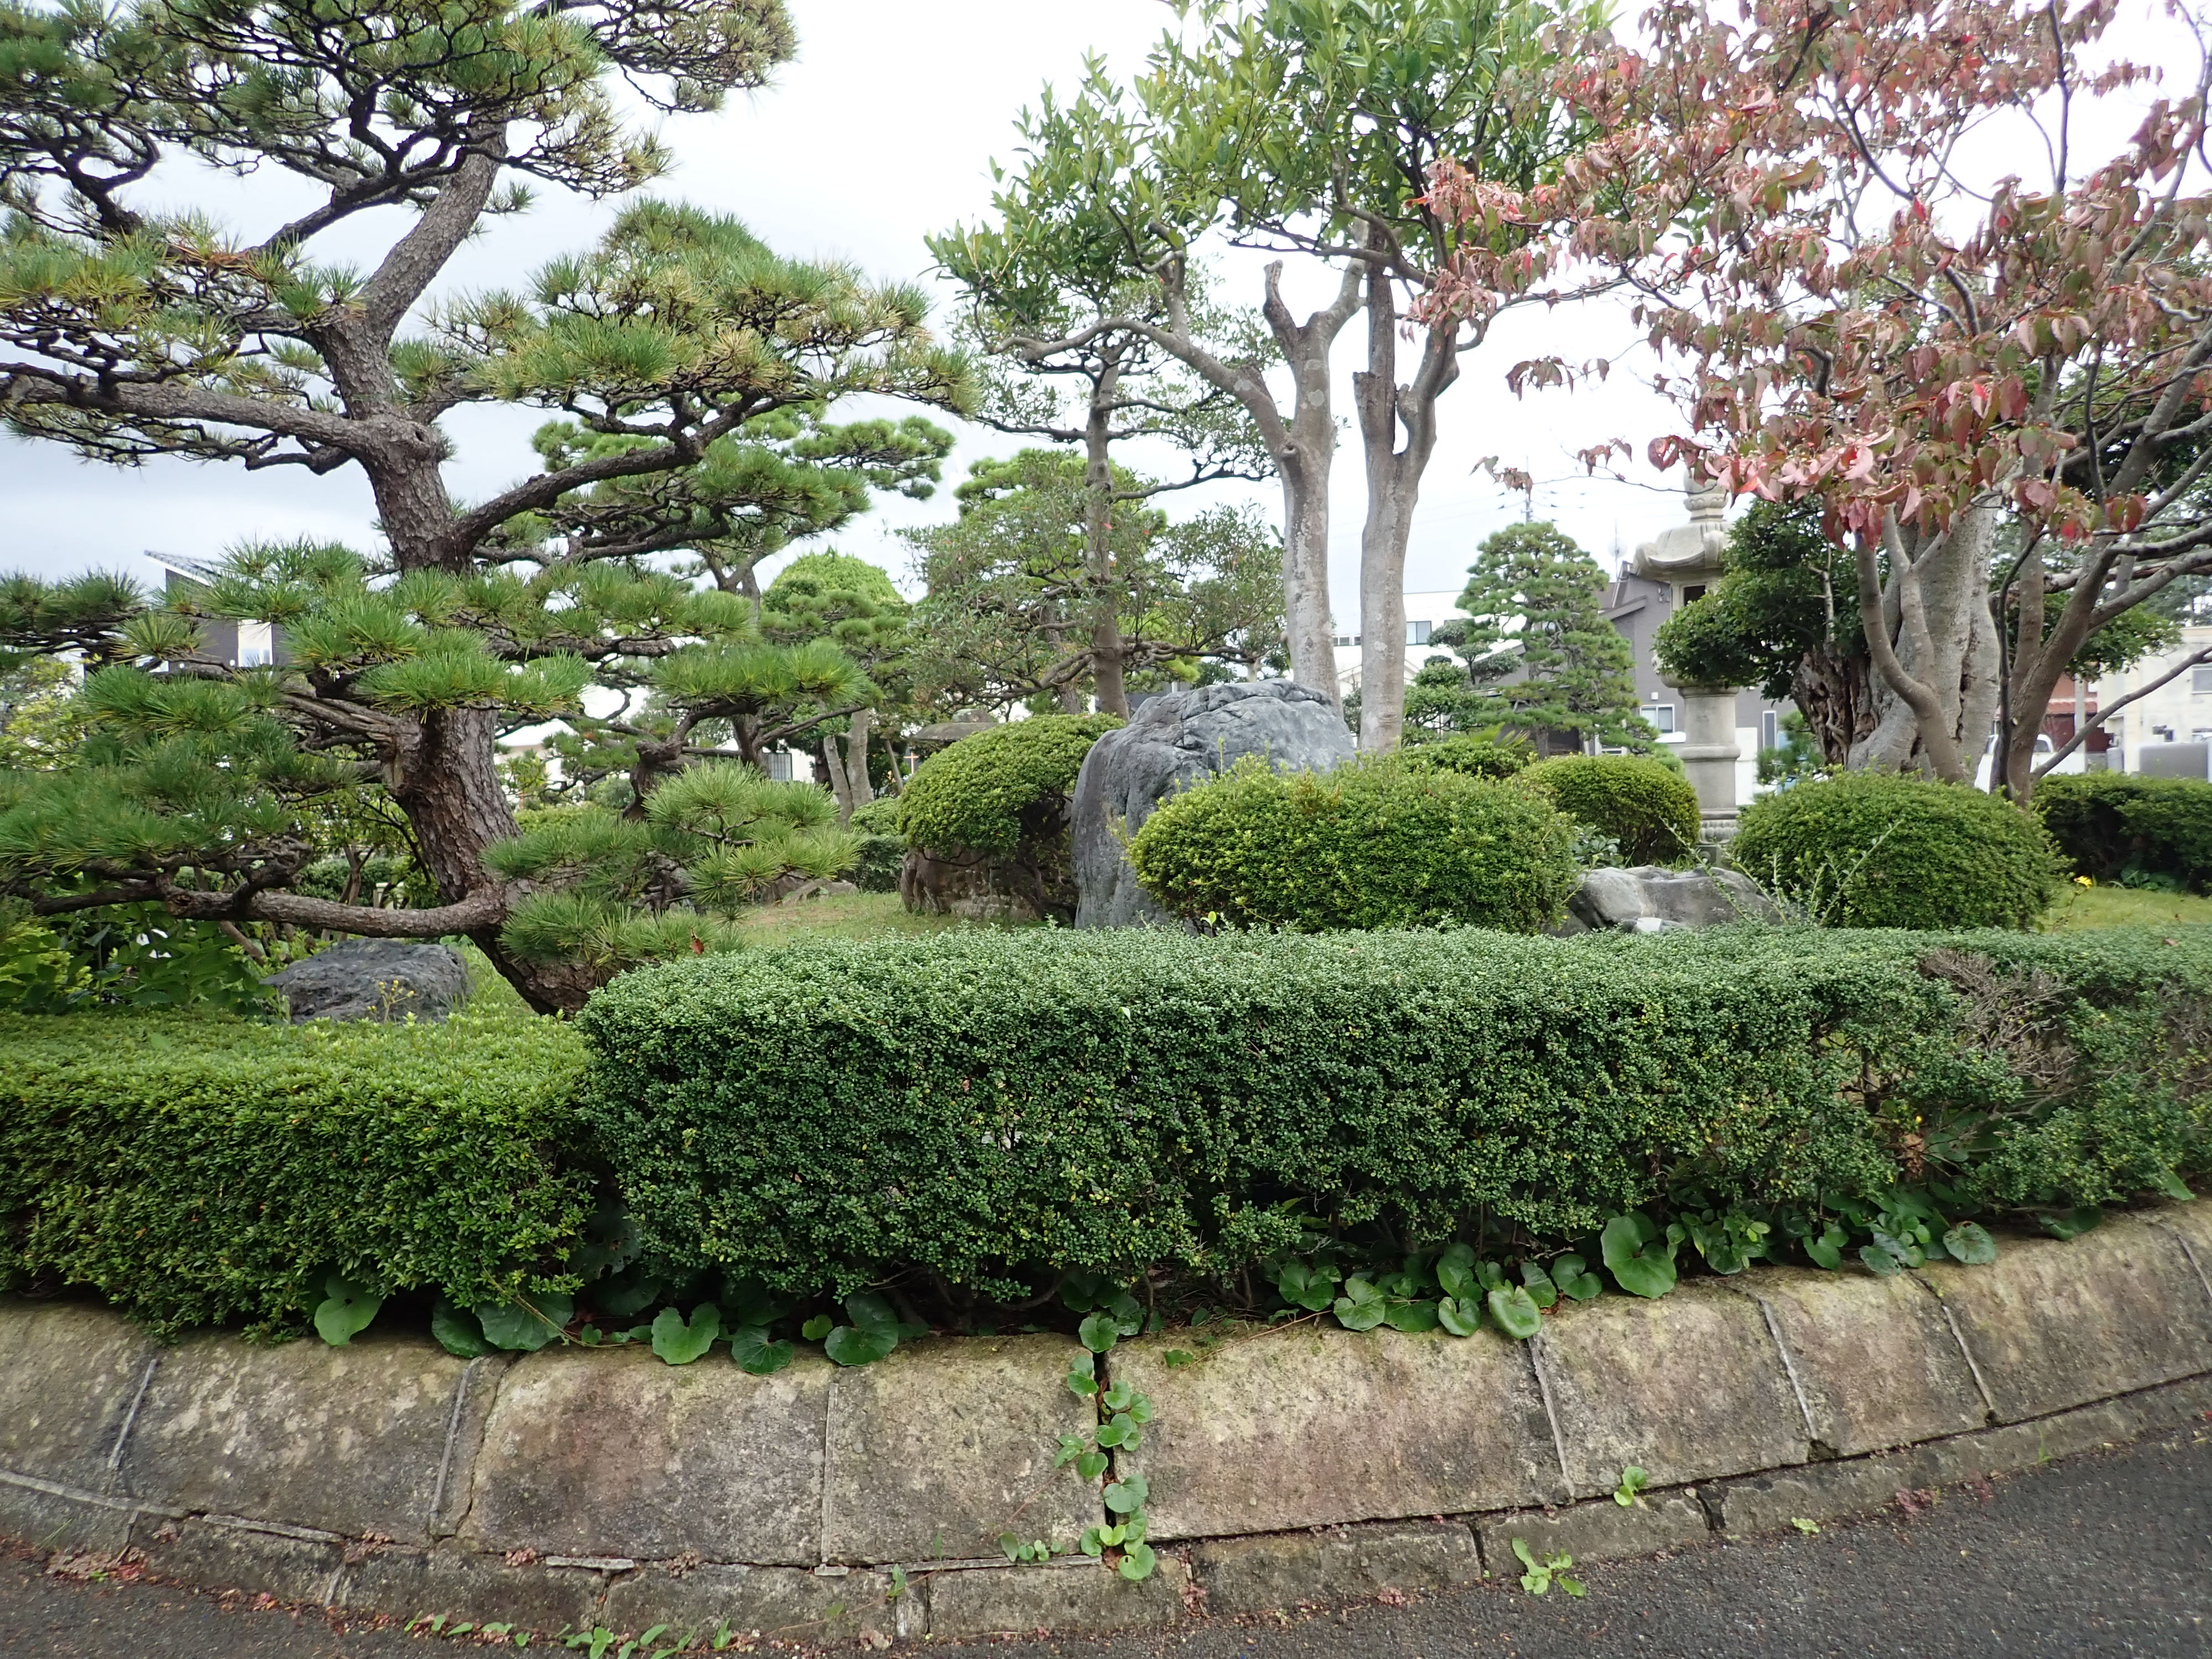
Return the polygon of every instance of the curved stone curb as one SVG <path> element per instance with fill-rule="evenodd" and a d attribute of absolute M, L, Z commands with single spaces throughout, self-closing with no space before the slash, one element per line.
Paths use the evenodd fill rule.
<path fill-rule="evenodd" d="M 1147 1477 L 1159 1573 L 1133 1586 L 1085 1559 L 1011 1568 L 994 1552 L 1000 1530 L 1070 1544 L 1098 1514 L 1091 1492 L 1050 1465 L 1059 1437 L 1083 1428 L 1088 1407 L 1062 1382 L 1084 1351 L 1054 1335 L 920 1341 L 874 1366 L 844 1371 L 812 1355 L 763 1380 L 714 1360 L 672 1369 L 635 1349 L 459 1360 L 413 1339 L 262 1348 L 215 1336 L 160 1350 L 117 1316 L 79 1306 L 0 1303 L 0 1533 L 50 1550 L 138 1556 L 165 1577 L 401 1617 L 437 1613 L 532 1627 L 731 1628 L 793 1642 L 1162 1628 L 1196 1618 L 1439 1588 L 1513 1570 L 1511 1540 L 1594 1562 L 1877 1509 L 1901 1494 L 2010 1471 L 2212 1413 L 2212 1203 L 2127 1216 L 2074 1242 L 2011 1242 L 1990 1268 L 1935 1267 L 1888 1279 L 1778 1268 L 1691 1284 L 1656 1304 L 1616 1296 L 1560 1311 L 1530 1344 L 1292 1327 L 1229 1339 L 1192 1364 L 1168 1364 L 1169 1338 L 1124 1344 L 1108 1360 L 1157 1403 L 1145 1445 L 1118 1465 Z M 1645 1501 L 1624 1509 L 1608 1495 L 1631 1462 L 1651 1474 Z"/>

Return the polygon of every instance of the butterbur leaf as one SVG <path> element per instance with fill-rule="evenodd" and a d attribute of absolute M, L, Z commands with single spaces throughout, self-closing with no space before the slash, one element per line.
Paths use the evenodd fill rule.
<path fill-rule="evenodd" d="M 1485 1259 L 1475 1262 L 1474 1270 L 1479 1285 L 1486 1291 L 1499 1288 L 1506 1283 L 1503 1268 L 1494 1261 Z"/>
<path fill-rule="evenodd" d="M 1818 1237 L 1808 1237 L 1803 1242 L 1803 1247 L 1808 1258 L 1823 1269 L 1834 1272 L 1841 1267 L 1843 1251 L 1848 1241 L 1848 1235 L 1839 1224 L 1830 1221 Z"/>
<path fill-rule="evenodd" d="M 1517 1340 L 1525 1340 L 1535 1335 L 1541 1328 L 1541 1313 L 1529 1292 L 1523 1287 L 1510 1286 L 1492 1290 L 1487 1296 L 1488 1307 L 1503 1331 Z"/>
<path fill-rule="evenodd" d="M 1540 1265 L 1529 1261 L 1523 1261 L 1521 1270 L 1523 1285 L 1528 1294 L 1539 1308 L 1548 1310 L 1556 1305 L 1559 1291 L 1554 1281 Z"/>
<path fill-rule="evenodd" d="M 1312 1311 L 1323 1311 L 1330 1307 L 1340 1275 L 1334 1265 L 1291 1262 L 1285 1266 L 1278 1280 L 1278 1289 L 1285 1300 Z"/>
<path fill-rule="evenodd" d="M 556 1339 L 574 1316 L 573 1298 L 564 1292 L 532 1293 L 524 1301 L 479 1306 L 474 1310 L 487 1340 L 496 1347 L 508 1351 L 537 1352 Z"/>
<path fill-rule="evenodd" d="M 1079 1455 L 1074 1462 L 1079 1477 L 1087 1482 L 1096 1480 L 1106 1472 L 1109 1461 L 1103 1452 L 1085 1451 Z"/>
<path fill-rule="evenodd" d="M 2039 1220 L 2047 1231 L 2060 1239 L 2071 1239 L 2100 1224 L 2103 1219 L 2102 1209 L 2094 1206 L 2082 1206 L 2063 1211 L 2045 1211 L 2039 1212 Z"/>
<path fill-rule="evenodd" d="M 1369 1331 L 1383 1322 L 1389 1305 L 1379 1289 L 1369 1281 L 1356 1275 L 1345 1281 L 1345 1294 L 1336 1298 L 1333 1308 L 1336 1317 L 1346 1328 L 1356 1331 Z"/>
<path fill-rule="evenodd" d="M 1878 1227 L 1873 1230 L 1874 1245 L 1893 1256 L 1901 1267 L 1917 1268 L 1925 1264 L 1926 1256 L 1917 1240 L 1909 1231 L 1903 1234 L 1890 1233 Z"/>
<path fill-rule="evenodd" d="M 1472 1337 L 1480 1327 L 1480 1310 L 1479 1303 L 1473 1299 L 1447 1296 L 1437 1304 L 1438 1322 L 1444 1329 L 1455 1337 Z"/>
<path fill-rule="evenodd" d="M 675 1307 L 663 1309 L 653 1322 L 652 1351 L 666 1364 L 678 1366 L 693 1363 L 704 1355 L 720 1334 L 719 1309 L 712 1303 L 702 1303 L 697 1306 L 688 1322 Z"/>
<path fill-rule="evenodd" d="M 871 1292 L 860 1292 L 845 1299 L 844 1307 L 855 1328 L 865 1331 L 890 1333 L 895 1343 L 901 1333 L 901 1323 L 884 1297 Z"/>
<path fill-rule="evenodd" d="M 610 1278 L 591 1287 L 589 1302 L 596 1310 L 613 1318 L 625 1318 L 639 1313 L 662 1298 L 669 1289 L 663 1281 L 649 1274 L 626 1272 Z"/>
<path fill-rule="evenodd" d="M 1146 1322 L 1145 1311 L 1128 1290 L 1124 1289 L 1116 1292 L 1106 1301 L 1102 1310 L 1112 1316 L 1120 1335 L 1133 1336 L 1143 1330 Z"/>
<path fill-rule="evenodd" d="M 2167 1198 L 2177 1202 L 2190 1202 L 2195 1200 L 2195 1193 L 2170 1169 L 2160 1169 L 2152 1178 L 2151 1183 L 2154 1188 Z"/>
<path fill-rule="evenodd" d="M 1409 1334 L 1419 1334 L 1436 1329 L 1440 1322 L 1439 1305 L 1436 1301 L 1421 1300 L 1395 1302 L 1389 1304 L 1384 1318 L 1393 1329 Z"/>
<path fill-rule="evenodd" d="M 1472 1247 L 1463 1242 L 1454 1242 L 1440 1255 L 1433 1268 L 1439 1285 L 1449 1297 L 1473 1300 L 1476 1286 L 1474 1270 L 1474 1254 Z"/>
<path fill-rule="evenodd" d="M 1568 1254 L 1557 1258 L 1551 1265 L 1551 1276 L 1562 1294 L 1578 1302 L 1591 1301 L 1602 1293 L 1602 1282 L 1595 1273 L 1590 1272 L 1584 1259 L 1578 1255 Z"/>
<path fill-rule="evenodd" d="M 1996 1260 L 1997 1246 L 1990 1235 L 1980 1224 L 1969 1222 L 1953 1226 L 1942 1236 L 1944 1249 L 1956 1261 L 1967 1265 L 1987 1265 Z"/>
<path fill-rule="evenodd" d="M 335 1274 L 325 1279 L 325 1299 L 316 1307 L 313 1321 L 319 1334 L 328 1345 L 337 1346 L 349 1345 L 351 1339 L 369 1326 L 380 1307 L 383 1298 Z"/>
<path fill-rule="evenodd" d="M 1878 1276 L 1886 1278 L 1894 1276 L 1902 1271 L 1902 1265 L 1896 1256 L 1879 1244 L 1869 1244 L 1860 1248 L 1857 1253 L 1861 1261 Z"/>
<path fill-rule="evenodd" d="M 1662 1297 L 1674 1288 L 1678 1277 L 1674 1259 L 1676 1243 L 1670 1238 L 1662 1243 L 1656 1226 L 1638 1212 L 1632 1212 L 1609 1219 L 1601 1233 L 1601 1245 L 1605 1264 L 1622 1290 L 1649 1299 Z"/>
<path fill-rule="evenodd" d="M 1106 1353 L 1115 1346 L 1121 1334 L 1118 1322 L 1111 1313 L 1103 1310 L 1088 1315 L 1079 1325 L 1079 1339 L 1085 1347 L 1095 1353 Z"/>
<path fill-rule="evenodd" d="M 823 1342 L 828 1357 L 842 1366 L 852 1367 L 878 1362 L 886 1358 L 897 1346 L 898 1336 L 896 1324 L 867 1327 L 838 1326 L 830 1331 Z"/>
<path fill-rule="evenodd" d="M 1142 1581 L 1151 1576 L 1156 1566 L 1156 1553 L 1148 1544 L 1139 1541 L 1127 1545 L 1117 1570 L 1122 1578 L 1133 1582 Z"/>
<path fill-rule="evenodd" d="M 789 1340 L 770 1340 L 767 1328 L 757 1324 L 741 1325 L 730 1334 L 731 1355 L 741 1369 L 754 1376 L 769 1376 L 791 1364 L 796 1351 Z"/>
<path fill-rule="evenodd" d="M 835 1325 L 835 1321 L 829 1316 L 818 1315 L 805 1321 L 801 1327 L 801 1336 L 808 1341 L 823 1341 L 828 1337 Z"/>
<path fill-rule="evenodd" d="M 434 1303 L 431 1317 L 431 1329 L 434 1339 L 449 1352 L 463 1358 L 481 1358 L 494 1352 L 492 1346 L 484 1339 L 480 1324 L 469 1310 L 458 1307 L 441 1294 Z"/>

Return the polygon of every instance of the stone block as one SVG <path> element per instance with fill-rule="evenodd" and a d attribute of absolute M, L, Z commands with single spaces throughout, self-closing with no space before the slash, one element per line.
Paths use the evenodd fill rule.
<path fill-rule="evenodd" d="M 94 1501 L 91 1494 L 76 1498 L 54 1487 L 58 1483 L 29 1484 L 30 1476 L 0 1480 L 0 1537 L 43 1550 L 58 1550 L 112 1555 L 119 1553 L 128 1545 L 131 1526 L 137 1512 L 123 1501 Z"/>
<path fill-rule="evenodd" d="M 1095 1407 L 1067 1389 L 1064 1380 L 1073 1364 L 1088 1365 L 1088 1352 L 1066 1337 L 1036 1335 L 922 1341 L 902 1345 L 884 1361 L 837 1372 L 829 1406 L 822 1559 L 859 1564 L 960 1559 L 998 1554 L 998 1537 L 1018 1513 L 1023 1537 L 1071 1545 L 1103 1514 L 1096 1490 L 1053 1463 L 1061 1434 L 1082 1432 L 1095 1422 Z M 736 1554 L 718 1543 L 715 1554 Z"/>
<path fill-rule="evenodd" d="M 922 1590 L 911 1585 L 896 1598 L 890 1597 L 892 1581 L 887 1574 L 857 1571 L 828 1577 L 799 1568 L 710 1565 L 678 1572 L 658 1565 L 619 1577 L 610 1588 L 601 1620 L 611 1628 L 627 1633 L 665 1623 L 674 1632 L 715 1632 L 726 1626 L 734 1633 L 779 1644 L 820 1648 L 851 1642 L 866 1635 L 920 1638 L 927 1625 Z"/>
<path fill-rule="evenodd" d="M 787 1369 L 766 1378 L 747 1375 L 718 1350 L 689 1366 L 670 1367 L 641 1347 L 611 1351 L 550 1350 L 522 1358 L 504 1375 L 472 1470 L 470 1507 L 459 1534 L 471 1544 L 500 1553 L 528 1548 L 545 1556 L 675 1558 L 692 1552 L 762 1565 L 814 1565 L 820 1559 L 823 1445 L 832 1366 L 817 1355 L 801 1354 Z"/>
<path fill-rule="evenodd" d="M 1719 1506 L 1724 1529 L 1730 1536 L 1790 1530 L 1793 1521 L 1802 1518 L 1820 1524 L 1850 1516 L 1872 1514 L 1893 1504 L 1899 1491 L 1916 1491 L 1929 1485 L 1933 1465 L 1925 1457 L 1907 1454 L 1813 1464 L 1730 1481 L 1707 1491 Z"/>
<path fill-rule="evenodd" d="M 1442 1589 L 1476 1582 L 1482 1573 L 1474 1536 L 1463 1523 L 1376 1524 L 1318 1532 L 1271 1534 L 1211 1541 L 1194 1547 L 1192 1565 L 1209 1613 L 1237 1614 L 1368 1600 L 1389 1590 L 1406 1592 Z"/>
<path fill-rule="evenodd" d="M 976 1568 L 931 1573 L 927 1579 L 929 1632 L 933 1640 L 1012 1634 L 1101 1632 L 1164 1629 L 1186 1619 L 1189 1573 L 1185 1563 L 1163 1554 L 1152 1577 L 1133 1583 L 1088 1559 L 1046 1565 Z"/>
<path fill-rule="evenodd" d="M 2203 1288 L 2174 1234 L 2147 1220 L 2124 1217 L 2072 1240 L 2006 1241 L 1995 1264 L 1973 1267 L 1932 1263 L 1922 1272 L 1950 1310 L 2001 1423 L 2042 1416 L 2212 1370 L 2212 1316 L 2206 1312 Z"/>
<path fill-rule="evenodd" d="M 0 1350 L 8 1358 L 0 1370 L 0 1468 L 105 1492 L 110 1486 L 112 1453 L 158 1348 L 120 1315 L 79 1304 L 0 1302 Z"/>
<path fill-rule="evenodd" d="M 195 1340 L 163 1356 L 121 1461 L 122 1487 L 132 1494 L 183 1508 L 357 1535 L 375 1534 L 407 1541 L 427 1541 L 456 1401 L 468 1365 L 421 1340 L 371 1335 L 341 1348 L 307 1340 L 268 1348 L 217 1335 Z"/>
<path fill-rule="evenodd" d="M 331 1601 L 343 1563 L 343 1547 L 334 1537 L 306 1537 L 207 1520 L 155 1520 L 143 1516 L 133 1525 L 131 1544 L 154 1574 L 198 1588 L 267 1594 L 283 1601 L 321 1603 Z"/>
<path fill-rule="evenodd" d="M 2148 1220 L 2178 1236 L 2203 1288 L 2207 1321 L 2212 1322 L 2212 1195 L 2185 1204 L 2168 1205 L 2149 1214 Z"/>
<path fill-rule="evenodd" d="M 1523 1571 L 1511 1547 L 1515 1538 L 1522 1539 L 1540 1560 L 1548 1553 L 1565 1553 L 1579 1564 L 1634 1559 L 1705 1542 L 1711 1534 L 1710 1520 L 1696 1497 L 1678 1492 L 1650 1494 L 1642 1504 L 1624 1507 L 1609 1498 L 1547 1510 L 1534 1510 L 1478 1520 L 1475 1528 L 1486 1570 L 1493 1576 L 1512 1580 Z"/>
<path fill-rule="evenodd" d="M 1470 1339 L 1300 1327 L 1230 1340 L 1194 1364 L 1169 1369 L 1161 1356 L 1189 1339 L 1149 1338 L 1114 1350 L 1111 1368 L 1153 1399 L 1157 1413 L 1139 1450 L 1121 1456 L 1118 1467 L 1146 1475 L 1152 1539 L 1212 1537 L 1540 1504 L 1559 1495 L 1559 1464 L 1528 1358 L 1518 1346 L 1486 1330 Z"/>
<path fill-rule="evenodd" d="M 1566 1309 L 1546 1322 L 1535 1357 L 1552 1395 L 1572 1496 L 1585 1498 L 1611 1492 L 1628 1464 L 1643 1467 L 1654 1487 L 1687 1485 L 1713 1478 L 1805 1462 L 1810 1453 L 1804 1420 L 1760 1310 L 1751 1299 L 1716 1285 L 1690 1282 L 1656 1301 L 1616 1295 Z"/>
<path fill-rule="evenodd" d="M 480 1554 L 450 1543 L 426 1549 L 392 1547 L 352 1551 L 331 1598 L 334 1606 L 405 1619 L 442 1613 L 473 1622 L 505 1622 L 529 1630 L 557 1631 L 568 1626 L 588 1628 L 599 1621 L 606 1575 L 591 1570 L 550 1567 L 535 1561 L 510 1564 L 496 1555 Z"/>
<path fill-rule="evenodd" d="M 1842 1458 L 1982 1428 L 1987 1421 L 1982 1398 L 1936 1299 L 1907 1274 L 1881 1279 L 1864 1273 L 1830 1273 L 1785 1267 L 1731 1282 L 1771 1314 L 1802 1398 L 1813 1440 Z"/>

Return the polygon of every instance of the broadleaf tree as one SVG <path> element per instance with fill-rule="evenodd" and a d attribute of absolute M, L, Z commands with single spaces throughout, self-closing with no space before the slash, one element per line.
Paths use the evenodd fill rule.
<path fill-rule="evenodd" d="M 645 788 L 618 822 L 570 806 L 558 832 L 519 834 L 495 740 L 528 722 L 580 714 L 594 685 L 641 692 L 681 720 L 750 719 L 763 677 L 827 701 L 866 697 L 858 666 L 830 647 L 800 664 L 767 665 L 750 600 L 657 567 L 655 550 L 705 556 L 725 527 L 741 544 L 753 519 L 717 459 L 781 414 L 815 429 L 841 398 L 874 392 L 958 408 L 969 397 L 965 363 L 929 336 L 919 290 L 775 254 L 735 222 L 661 201 L 629 205 L 593 246 L 549 262 L 510 292 L 433 295 L 460 245 L 544 183 L 605 197 L 649 181 L 666 156 L 618 116 L 609 82 L 617 75 L 664 110 L 711 109 L 727 91 L 759 86 L 793 45 L 779 0 L 617 0 L 547 10 L 496 0 L 200 0 L 112 7 L 0 6 L 0 408 L 13 434 L 114 463 L 166 454 L 260 469 L 358 470 L 374 497 L 383 546 L 367 554 L 303 546 L 245 547 L 208 566 L 179 602 L 149 602 L 118 583 L 15 584 L 0 647 L 81 655 L 91 732 L 76 765 L 0 781 L 0 887 L 48 913 L 155 900 L 177 916 L 401 937 L 466 934 L 540 1010 L 572 1010 L 605 972 L 642 956 L 720 943 L 714 912 L 762 888 L 772 848 L 793 873 L 837 861 L 836 831 L 729 760 L 678 753 L 702 777 L 640 751 Z M 370 782 L 396 805 L 441 902 L 410 910 L 348 904 L 296 890 L 316 850 L 306 822 L 319 798 Z M 455 497 L 441 417 L 485 403 L 538 410 L 555 418 L 539 471 L 474 501 Z M 172 161 L 286 174 L 289 218 L 235 231 L 168 206 Z M 239 669 L 205 649 L 204 620 L 228 617 L 274 623 L 283 661 Z M 380 252 L 361 270 L 319 258 L 318 240 L 343 226 L 353 246 L 382 229 Z"/>

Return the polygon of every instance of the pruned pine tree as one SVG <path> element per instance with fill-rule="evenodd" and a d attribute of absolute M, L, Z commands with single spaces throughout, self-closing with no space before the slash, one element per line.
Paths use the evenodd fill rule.
<path fill-rule="evenodd" d="M 1628 644 L 1602 615 L 1603 572 L 1586 552 L 1548 522 L 1513 525 L 1485 538 L 1458 604 L 1468 617 L 1441 625 L 1432 636 L 1458 653 L 1466 665 L 1469 695 L 1452 709 L 1454 729 L 1501 728 L 1535 742 L 1542 753 L 1575 752 L 1592 739 L 1605 747 L 1644 747 L 1655 735 L 1638 713 Z"/>
<path fill-rule="evenodd" d="M 495 0 L 199 0 L 50 8 L 0 1 L 0 405 L 12 433 L 114 463 L 163 454 L 322 474 L 356 467 L 371 488 L 385 546 L 368 557 L 321 547 L 247 548 L 208 567 L 175 603 L 150 604 L 118 582 L 15 586 L 0 647 L 82 655 L 93 730 L 75 767 L 0 782 L 0 889 L 48 913 L 157 899 L 175 915 L 403 937 L 469 936 L 540 1010 L 573 1010 L 611 965 L 663 949 L 715 944 L 713 913 L 760 887 L 769 848 L 792 873 L 835 864 L 838 841 L 794 795 L 768 795 L 688 741 L 707 720 L 769 732 L 776 698 L 866 706 L 865 676 L 833 646 L 784 653 L 759 639 L 750 600 L 653 567 L 656 553 L 741 557 L 778 532 L 740 480 L 747 442 L 868 447 L 819 423 L 839 398 L 866 392 L 960 406 L 966 369 L 927 336 L 921 293 L 775 253 L 734 222 L 660 202 L 630 206 L 594 247 L 548 264 L 516 290 L 433 301 L 430 290 L 462 242 L 543 181 L 604 197 L 650 180 L 665 157 L 617 116 L 607 82 L 617 72 L 663 109 L 711 108 L 728 88 L 757 86 L 793 46 L 781 0 L 617 0 L 549 9 Z M 621 823 L 582 815 L 522 838 L 496 766 L 495 738 L 527 723 L 579 713 L 595 686 L 653 713 L 631 741 L 642 787 Z M 302 819 L 319 798 L 371 779 L 398 807 L 441 902 L 407 911 L 344 903 L 295 890 L 315 850 Z M 541 471 L 478 501 L 455 499 L 441 416 L 489 402 L 556 414 Z M 190 161 L 289 174 L 285 221 L 237 233 L 160 206 L 149 174 Z M 276 623 L 283 662 L 238 669 L 207 650 L 201 622 L 216 617 Z M 365 270 L 319 260 L 317 240 L 342 226 L 354 247 L 390 220 L 393 233 Z M 593 836 L 631 849 L 620 874 L 586 873 L 574 850 Z M 715 769 L 656 810 L 652 799 L 694 762 Z M 892 431 L 889 468 L 915 479 L 912 441 Z"/>

